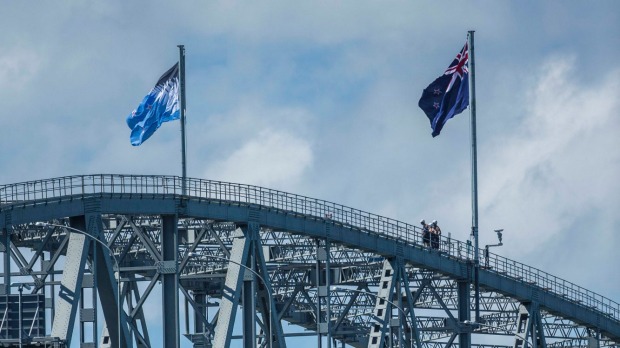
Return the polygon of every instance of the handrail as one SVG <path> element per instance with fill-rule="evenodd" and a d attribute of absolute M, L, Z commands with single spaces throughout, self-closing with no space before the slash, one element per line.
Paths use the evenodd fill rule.
<path fill-rule="evenodd" d="M 331 202 L 256 186 L 210 180 L 187 178 L 187 198 L 199 200 L 220 201 L 267 207 L 342 223 L 369 233 L 376 233 L 411 244 L 422 245 L 422 235 L 419 227 L 392 219 Z M 177 176 L 99 174 L 68 176 L 4 185 L 0 185 L 0 211 L 5 205 L 24 204 L 33 204 L 37 202 L 91 196 L 135 197 L 156 199 L 172 195 L 180 198 L 182 194 L 182 178 Z M 583 306 L 595 309 L 620 322 L 620 304 L 603 296 L 541 270 L 489 252 L 488 271 L 525 282 L 539 287 Z M 474 251 L 470 243 L 442 237 L 441 251 L 447 256 L 464 259 L 472 260 Z M 479 259 L 484 260 L 483 250 L 480 250 Z"/>

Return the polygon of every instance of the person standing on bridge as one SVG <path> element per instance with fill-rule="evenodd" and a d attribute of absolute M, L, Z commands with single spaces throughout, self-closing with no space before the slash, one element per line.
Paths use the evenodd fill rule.
<path fill-rule="evenodd" d="M 422 226 L 423 236 L 423 243 L 425 247 L 430 247 L 431 241 L 431 237 L 430 226 L 427 224 L 426 223 L 424 219 L 423 218 L 420 222 L 421 226 Z"/>
<path fill-rule="evenodd" d="M 437 220 L 433 220 L 432 224 L 430 226 L 431 247 L 434 249 L 439 249 L 441 230 L 437 224 Z"/>

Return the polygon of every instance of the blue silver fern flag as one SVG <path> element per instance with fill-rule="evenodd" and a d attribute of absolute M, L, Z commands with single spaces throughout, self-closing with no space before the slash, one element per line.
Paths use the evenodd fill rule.
<path fill-rule="evenodd" d="M 180 115 L 179 108 L 179 71 L 178 64 L 176 64 L 162 75 L 155 86 L 144 98 L 140 104 L 126 119 L 128 125 L 131 130 L 130 141 L 133 146 L 139 146 L 145 141 L 160 127 L 163 122 L 179 119 Z"/>
<path fill-rule="evenodd" d="M 433 137 L 439 135 L 444 125 L 449 119 L 462 112 L 469 104 L 468 67 L 468 47 L 466 43 L 463 48 L 450 65 L 443 75 L 438 78 L 427 87 L 423 92 L 418 104 L 421 109 L 425 112 L 430 121 Z"/>

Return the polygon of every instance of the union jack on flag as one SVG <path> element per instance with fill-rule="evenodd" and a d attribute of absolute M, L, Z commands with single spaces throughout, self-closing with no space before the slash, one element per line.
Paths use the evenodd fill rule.
<path fill-rule="evenodd" d="M 468 47 L 467 42 L 462 49 L 442 75 L 430 84 L 423 92 L 418 104 L 428 117 L 431 125 L 433 137 L 439 135 L 444 125 L 449 119 L 462 112 L 469 105 L 468 66 Z"/>
<path fill-rule="evenodd" d="M 447 88 L 446 92 L 451 89 L 456 79 L 458 78 L 462 79 L 465 74 L 468 74 L 468 47 L 467 42 L 461 51 L 457 55 L 455 59 L 452 63 L 450 67 L 444 72 L 444 75 L 450 75 L 451 77 L 450 83 Z"/>

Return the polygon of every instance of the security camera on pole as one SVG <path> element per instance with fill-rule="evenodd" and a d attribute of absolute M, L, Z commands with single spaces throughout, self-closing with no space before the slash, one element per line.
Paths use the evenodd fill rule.
<path fill-rule="evenodd" d="M 499 242 L 496 244 L 485 245 L 484 255 L 485 259 L 485 267 L 489 267 L 489 257 L 490 259 L 489 248 L 492 247 L 496 247 L 503 246 L 502 240 L 503 234 L 502 236 L 503 229 L 497 229 L 493 231 L 496 232 L 498 239 Z"/>

